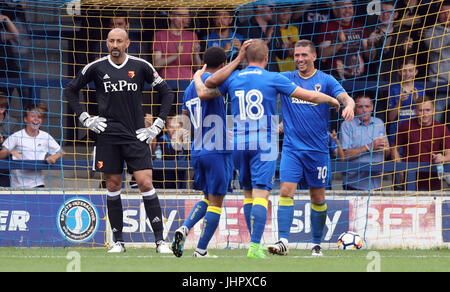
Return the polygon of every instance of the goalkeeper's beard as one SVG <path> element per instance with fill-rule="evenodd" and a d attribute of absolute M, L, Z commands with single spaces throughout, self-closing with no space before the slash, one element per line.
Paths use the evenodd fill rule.
<path fill-rule="evenodd" d="M 112 49 L 110 53 L 111 56 L 118 59 L 122 56 L 122 52 L 120 50 L 116 49 Z"/>

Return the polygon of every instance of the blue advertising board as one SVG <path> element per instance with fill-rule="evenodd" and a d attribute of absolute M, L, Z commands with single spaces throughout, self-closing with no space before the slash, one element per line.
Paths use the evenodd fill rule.
<path fill-rule="evenodd" d="M 107 217 L 105 196 L 102 192 L 86 193 L 81 192 L 67 193 L 56 193 L 30 192 L 26 193 L 14 192 L 0 193 L 0 246 L 20 246 L 29 247 L 33 246 L 52 247 L 77 246 L 104 246 L 107 241 Z M 128 242 L 154 242 L 154 237 L 150 223 L 146 216 L 141 196 L 137 195 L 123 196 L 124 218 L 124 239 Z M 163 212 L 165 231 L 164 235 L 166 239 L 171 240 L 170 236 L 184 220 L 184 199 L 160 199 Z"/>
<path fill-rule="evenodd" d="M 327 200 L 327 218 L 323 233 L 323 242 L 336 242 L 339 235 L 349 229 L 349 200 Z M 294 204 L 294 218 L 289 241 L 292 242 L 311 242 L 311 227 L 310 220 L 311 200 L 296 200 Z"/>
<path fill-rule="evenodd" d="M 61 192 L 40 190 L 27 192 L 9 191 L 0 191 L 0 246 L 35 247 L 61 247 L 72 246 L 103 247 L 110 239 L 109 227 L 107 223 L 106 201 L 105 194 L 100 191 Z M 387 217 L 376 217 L 381 211 L 377 209 L 379 202 L 368 209 L 373 211 L 368 215 L 363 211 L 359 215 L 355 213 L 355 205 L 352 200 L 342 199 L 334 200 L 328 199 L 327 204 L 327 217 L 323 235 L 323 243 L 335 243 L 339 235 L 353 227 L 354 222 L 367 215 L 373 224 L 382 224 Z M 124 222 L 123 234 L 125 242 L 142 243 L 154 243 L 154 237 L 149 220 L 146 215 L 141 196 L 137 194 L 122 195 Z M 163 212 L 164 236 L 166 241 L 170 242 L 175 230 L 182 224 L 190 209 L 201 196 L 197 195 L 180 195 L 160 195 L 160 201 Z M 248 243 L 241 233 L 249 234 L 244 225 L 240 225 L 242 197 L 238 195 L 227 197 L 220 226 L 222 231 L 217 233 L 218 239 L 223 240 L 224 236 L 226 243 Z M 291 230 L 290 242 L 307 243 L 311 241 L 311 224 L 310 220 L 311 202 L 309 198 L 303 197 L 295 200 L 294 209 L 294 218 Z M 444 198 L 438 206 L 441 210 L 442 226 L 438 227 L 442 234 L 442 242 L 450 243 L 450 200 Z M 266 227 L 266 232 L 271 232 L 274 241 L 277 237 L 276 226 L 276 218 L 271 218 Z M 196 226 L 191 237 L 191 241 L 197 239 L 201 231 L 200 226 Z M 276 216 L 275 208 L 271 214 Z M 377 238 L 372 238 L 375 243 Z M 405 228 L 411 228 L 408 224 Z"/>
<path fill-rule="evenodd" d="M 442 234 L 443 242 L 448 243 L 450 243 L 450 200 L 444 200 L 442 203 Z"/>
<path fill-rule="evenodd" d="M 102 194 L 90 194 L 82 195 L 74 194 L 34 193 L 30 192 L 25 194 L 16 193 L 6 194 L 0 194 L 0 246 L 48 246 L 52 247 L 78 245 L 104 245 L 105 239 L 105 211 L 103 207 Z"/>

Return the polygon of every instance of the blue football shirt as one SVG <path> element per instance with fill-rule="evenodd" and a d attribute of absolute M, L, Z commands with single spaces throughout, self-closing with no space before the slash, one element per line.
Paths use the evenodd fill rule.
<path fill-rule="evenodd" d="M 234 129 L 234 143 L 237 150 L 267 150 L 272 144 L 276 142 L 278 126 L 278 116 L 276 111 L 277 99 L 278 93 L 290 96 L 295 90 L 298 87 L 285 77 L 276 72 L 271 72 L 256 66 L 249 66 L 244 69 L 234 71 L 227 79 L 224 83 L 219 86 L 219 91 L 224 95 L 228 92 L 231 103 L 231 114 L 233 115 Z"/>
<path fill-rule="evenodd" d="M 282 113 L 284 134 L 283 149 L 319 151 L 329 153 L 329 136 L 328 132 L 329 128 L 329 107 L 328 103 L 316 104 L 285 95 L 281 95 L 281 109 Z M 319 70 L 317 70 L 308 78 L 301 77 L 298 70 L 290 72 L 286 72 L 280 73 L 296 84 L 301 87 L 308 90 L 315 90 L 336 98 L 339 94 L 347 92 L 345 90 L 334 77 Z"/>
<path fill-rule="evenodd" d="M 227 131 L 225 101 L 223 97 L 220 97 L 208 100 L 200 100 L 196 91 L 194 82 L 191 82 L 184 92 L 183 101 L 183 109 L 188 112 L 194 131 L 194 139 L 192 145 L 191 156 L 197 156 L 212 153 L 231 153 L 231 151 L 227 150 L 227 142 L 228 136 Z M 201 78 L 204 81 L 212 74 L 206 71 Z"/>
<path fill-rule="evenodd" d="M 389 134 L 388 139 L 390 144 L 394 143 L 395 138 L 399 125 L 403 122 L 409 120 L 415 116 L 415 112 L 414 111 L 415 107 L 415 103 L 414 99 L 413 94 L 417 94 L 417 98 L 422 98 L 425 92 L 423 85 L 415 84 L 413 92 L 408 94 L 408 98 L 402 102 L 398 115 L 397 120 L 390 122 L 388 126 Z M 388 110 L 395 109 L 402 93 L 402 88 L 400 83 L 390 85 L 390 93 L 388 106 Z"/>

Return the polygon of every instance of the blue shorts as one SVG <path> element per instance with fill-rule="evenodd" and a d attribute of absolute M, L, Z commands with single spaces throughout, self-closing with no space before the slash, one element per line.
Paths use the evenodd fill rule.
<path fill-rule="evenodd" d="M 275 173 L 277 160 L 266 161 L 265 159 L 261 159 L 261 156 L 268 151 L 254 150 L 242 150 L 233 152 L 233 158 L 235 167 L 239 170 L 239 181 L 242 189 L 244 190 L 261 189 L 269 191 L 273 189 L 273 181 Z"/>
<path fill-rule="evenodd" d="M 281 156 L 280 169 L 280 182 L 305 183 L 308 187 L 319 188 L 325 188 L 330 185 L 331 175 L 330 171 L 331 167 L 331 162 L 328 153 L 325 153 L 313 151 L 304 151 L 283 149 Z"/>
<path fill-rule="evenodd" d="M 233 166 L 231 153 L 225 154 L 215 153 L 192 157 L 191 160 L 194 171 L 194 189 L 203 191 L 205 195 L 223 196 L 228 192 L 230 187 L 233 176 Z"/>

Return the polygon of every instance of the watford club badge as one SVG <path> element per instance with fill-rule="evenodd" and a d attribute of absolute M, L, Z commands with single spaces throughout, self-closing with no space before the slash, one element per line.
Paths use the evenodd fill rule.
<path fill-rule="evenodd" d="M 134 78 L 135 74 L 135 71 L 128 71 L 128 75 L 131 79 Z"/>
<path fill-rule="evenodd" d="M 104 164 L 103 161 L 97 161 L 97 169 L 101 169 L 102 168 Z"/>

